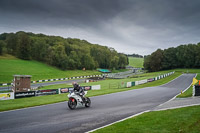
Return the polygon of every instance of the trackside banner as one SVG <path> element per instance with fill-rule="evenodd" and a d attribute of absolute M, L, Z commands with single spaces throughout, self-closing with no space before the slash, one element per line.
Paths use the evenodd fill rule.
<path fill-rule="evenodd" d="M 151 82 L 156 80 L 153 78 L 151 78 L 147 80 L 147 82 Z"/>
<path fill-rule="evenodd" d="M 82 87 L 85 91 L 90 90 L 91 90 L 91 86 L 84 86 Z"/>
<path fill-rule="evenodd" d="M 34 93 L 37 93 L 35 94 L 36 96 L 47 95 L 58 94 L 58 89 L 51 89 L 49 90 L 38 90 Z"/>
<path fill-rule="evenodd" d="M 15 98 L 17 98 L 30 97 L 35 96 L 35 91 L 29 91 L 27 92 L 15 92 Z"/>
<path fill-rule="evenodd" d="M 9 92 L 11 93 L 0 93 L 0 100 L 5 100 L 14 99 L 14 92 Z"/>
<path fill-rule="evenodd" d="M 60 88 L 60 93 L 69 93 L 69 92 L 74 90 L 74 88 Z"/>
<path fill-rule="evenodd" d="M 69 92 L 74 90 L 74 88 L 60 88 L 60 93 L 69 93 Z M 91 90 L 92 87 L 90 86 L 81 86 L 82 89 L 86 91 L 89 90 Z"/>

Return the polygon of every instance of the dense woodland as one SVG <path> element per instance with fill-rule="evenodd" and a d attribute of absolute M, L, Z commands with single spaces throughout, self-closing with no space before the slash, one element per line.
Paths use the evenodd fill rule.
<path fill-rule="evenodd" d="M 145 55 L 144 64 L 144 68 L 149 71 L 156 71 L 169 69 L 180 68 L 200 68 L 200 43 L 196 44 L 181 45 L 175 48 L 173 47 L 166 49 L 163 50 L 159 49 L 158 49 L 150 55 L 146 56 Z"/>
<path fill-rule="evenodd" d="M 5 54 L 10 54 L 15 56 L 21 59 L 28 60 L 36 60 L 50 65 L 55 66 L 63 70 L 72 69 L 81 69 L 85 68 L 91 70 L 100 67 L 100 68 L 115 69 L 123 68 L 128 64 L 128 60 L 127 56 L 121 53 L 117 53 L 113 48 L 109 48 L 105 46 L 101 46 L 97 44 L 92 44 L 84 40 L 68 38 L 64 38 L 57 36 L 49 36 L 42 34 L 27 33 L 22 31 L 15 33 L 6 33 L 0 34 L 0 55 Z"/>

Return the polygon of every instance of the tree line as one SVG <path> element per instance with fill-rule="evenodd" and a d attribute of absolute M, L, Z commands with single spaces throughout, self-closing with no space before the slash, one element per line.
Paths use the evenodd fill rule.
<path fill-rule="evenodd" d="M 21 31 L 14 33 L 6 33 L 0 34 L 0 55 L 5 54 L 10 54 L 15 56 L 21 59 L 28 60 L 36 60 L 50 65 L 55 66 L 63 70 L 71 69 L 81 69 L 85 68 L 90 70 L 98 68 L 115 69 L 124 68 L 128 63 L 128 59 L 126 55 L 122 53 L 119 53 L 112 48 L 108 48 L 107 46 L 101 46 L 97 44 L 92 44 L 84 40 L 68 38 L 64 38 L 57 36 L 49 36 L 42 34 L 37 34 L 26 32 Z"/>
<path fill-rule="evenodd" d="M 200 68 L 200 43 L 196 44 L 193 44 L 181 45 L 177 47 L 172 47 L 164 50 L 158 49 L 150 55 L 144 57 L 144 68 L 149 71 L 157 71 L 170 69 L 179 68 Z"/>
<path fill-rule="evenodd" d="M 143 58 L 143 56 L 138 54 L 132 53 L 134 54 L 129 54 L 126 56 L 131 57 Z"/>

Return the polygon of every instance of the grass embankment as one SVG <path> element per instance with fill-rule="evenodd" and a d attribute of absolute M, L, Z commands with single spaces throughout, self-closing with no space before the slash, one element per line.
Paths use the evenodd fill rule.
<path fill-rule="evenodd" d="M 58 94 L 56 95 L 52 95 L 35 97 L 16 99 L 10 100 L 0 101 L 0 111 L 3 111 L 16 109 L 30 107 L 34 106 L 43 105 L 47 104 L 60 102 L 68 100 L 67 95 L 68 94 Z M 110 89 L 103 86 L 103 83 L 102 83 L 101 90 L 92 90 L 88 91 L 88 97 L 94 96 L 107 94 L 124 91 L 135 89 L 137 89 L 152 86 L 156 86 L 164 84 L 174 79 L 180 75 L 180 73 L 175 73 L 175 74 L 159 80 L 136 86 L 129 88 L 120 88 L 122 89 L 114 88 L 110 88 Z M 107 81 L 95 82 L 88 84 L 81 84 L 84 85 L 89 85 L 100 84 L 101 82 L 108 82 L 109 80 Z M 151 75 L 153 75 L 153 73 L 148 74 Z M 142 78 L 145 79 L 145 77 Z"/>
<path fill-rule="evenodd" d="M 143 68 L 144 58 L 128 57 L 129 61 L 129 66 L 135 67 L 138 68 Z"/>
<path fill-rule="evenodd" d="M 116 133 L 179 133 L 199 133 L 200 131 L 200 106 L 194 106 L 192 107 L 187 107 L 178 109 L 162 111 L 149 112 L 133 118 L 131 118 L 122 122 L 117 123 L 105 128 L 96 131 L 93 133 L 111 133 L 109 132 Z"/>
<path fill-rule="evenodd" d="M 177 98 L 183 98 L 192 97 L 193 91 L 193 86 L 189 86 L 191 87 L 188 89 L 183 93 L 178 95 Z"/>
<path fill-rule="evenodd" d="M 13 75 L 17 74 L 22 75 L 32 75 L 31 81 L 36 80 L 52 79 L 57 78 L 74 77 L 79 76 L 94 75 L 101 74 L 101 73 L 95 70 L 88 70 L 84 71 L 80 70 L 69 70 L 63 71 L 54 67 L 48 65 L 37 61 L 29 61 L 18 59 L 12 56 L 8 55 L 4 56 L 0 56 L 0 83 L 8 83 L 12 82 L 13 78 Z"/>

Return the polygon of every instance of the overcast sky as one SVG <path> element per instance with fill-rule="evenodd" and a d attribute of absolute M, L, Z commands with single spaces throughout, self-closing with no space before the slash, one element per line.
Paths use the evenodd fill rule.
<path fill-rule="evenodd" d="M 0 0 L 0 33 L 8 32 L 27 31 L 25 32 L 41 33 L 49 35 L 56 35 L 64 37 L 78 38 L 86 40 L 92 43 L 103 45 L 110 47 L 112 47 L 118 51 L 127 54 L 135 53 L 145 55 L 153 52 L 159 48 L 164 49 L 170 47 L 175 47 L 181 44 L 196 43 L 200 42 L 200 0 Z"/>

